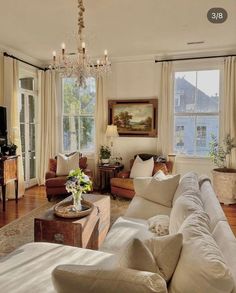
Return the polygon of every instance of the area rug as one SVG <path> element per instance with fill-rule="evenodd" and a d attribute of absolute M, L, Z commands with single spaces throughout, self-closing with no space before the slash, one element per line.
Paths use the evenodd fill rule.
<path fill-rule="evenodd" d="M 55 202 L 48 202 L 40 207 L 33 210 L 26 215 L 12 222 L 5 226 L 0 229 L 0 257 L 5 255 L 11 252 L 15 249 L 24 244 L 29 243 L 34 241 L 34 218 L 38 217 L 44 213 L 44 212 L 55 204 Z M 122 199 L 111 199 L 111 226 L 115 221 L 116 219 L 124 214 L 128 206 L 129 201 Z"/>

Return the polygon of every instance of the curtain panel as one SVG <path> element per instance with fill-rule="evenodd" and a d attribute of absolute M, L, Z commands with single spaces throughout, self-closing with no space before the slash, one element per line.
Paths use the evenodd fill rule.
<path fill-rule="evenodd" d="M 158 126 L 158 135 L 157 148 L 157 152 L 165 156 L 171 153 L 172 147 L 172 136 L 173 122 L 173 81 L 172 62 L 162 62 L 161 65 L 161 95 L 159 100 Z"/>
<path fill-rule="evenodd" d="M 96 81 L 96 100 L 95 121 L 96 132 L 95 143 L 95 156 L 94 165 L 95 181 L 95 185 L 99 186 L 99 176 L 98 172 L 99 154 L 101 145 L 105 144 L 106 143 L 106 139 L 105 135 L 107 123 L 107 102 L 105 90 L 106 85 L 106 81 L 104 77 L 98 77 Z"/>
<path fill-rule="evenodd" d="M 25 188 L 23 167 L 22 152 L 21 144 L 20 127 L 20 119 L 19 112 L 20 114 L 19 89 L 19 69 L 18 62 L 14 59 L 8 57 L 4 57 L 4 103 L 7 108 L 8 138 L 9 141 L 17 145 L 17 155 L 19 155 L 18 160 L 18 197 L 24 195 Z M 8 198 L 15 198 L 15 193 L 14 182 L 7 184 L 7 191 L 6 193 Z"/>
<path fill-rule="evenodd" d="M 224 96 L 223 100 L 222 123 L 222 138 L 223 138 L 228 134 L 233 138 L 235 139 L 235 144 L 236 142 L 236 57 L 227 57 L 224 61 Z M 230 168 L 236 168 L 236 149 L 233 149 L 231 154 L 229 158 L 228 164 Z"/>
<path fill-rule="evenodd" d="M 49 158 L 54 158 L 58 151 L 58 132 L 57 109 L 56 81 L 56 73 L 50 70 L 44 71 L 38 70 L 39 105 L 39 109 L 38 113 L 39 121 L 37 141 L 36 158 L 36 175 L 39 186 L 45 184 L 45 173 L 48 168 Z"/>

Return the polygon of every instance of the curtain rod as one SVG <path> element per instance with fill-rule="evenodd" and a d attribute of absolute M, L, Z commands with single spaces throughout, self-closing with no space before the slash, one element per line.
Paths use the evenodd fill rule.
<path fill-rule="evenodd" d="M 234 55 L 224 55 L 212 56 L 196 57 L 179 58 L 169 59 L 159 60 L 155 60 L 155 63 L 165 62 L 174 61 L 181 61 L 192 60 L 207 59 L 219 58 L 230 57 L 236 57 L 236 55 L 232 54 Z"/>
<path fill-rule="evenodd" d="M 4 56 L 12 58 L 26 64 L 36 68 L 40 70 L 47 71 L 45 70 L 49 70 L 47 68 L 43 68 L 39 66 L 35 65 L 31 63 L 21 59 L 13 55 L 10 55 L 6 52 L 3 53 Z"/>

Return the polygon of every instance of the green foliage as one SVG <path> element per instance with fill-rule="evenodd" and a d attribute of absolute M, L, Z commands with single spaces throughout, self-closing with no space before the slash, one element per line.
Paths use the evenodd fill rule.
<path fill-rule="evenodd" d="M 210 143 L 210 147 L 209 154 L 214 164 L 220 168 L 227 168 L 227 164 L 226 159 L 228 157 L 226 156 L 231 154 L 232 149 L 236 147 L 236 144 L 233 143 L 234 139 L 231 138 L 229 134 L 227 135 L 223 141 L 223 144 L 221 145 L 220 146 L 216 136 L 212 134 L 212 136 L 211 134 L 212 139 Z"/>
<path fill-rule="evenodd" d="M 100 149 L 100 159 L 109 159 L 111 156 L 111 151 L 109 147 L 107 146 L 102 145 Z"/>
<path fill-rule="evenodd" d="M 75 170 L 71 170 L 67 178 L 66 185 L 66 189 L 68 192 L 75 193 L 80 192 L 85 193 L 89 191 L 91 191 L 92 185 L 92 183 L 88 176 L 79 168 Z"/>

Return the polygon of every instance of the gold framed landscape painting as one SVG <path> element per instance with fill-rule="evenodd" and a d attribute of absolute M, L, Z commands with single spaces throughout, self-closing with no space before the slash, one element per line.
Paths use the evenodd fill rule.
<path fill-rule="evenodd" d="M 117 126 L 118 132 L 120 136 L 130 136 L 157 137 L 157 99 L 137 99 L 135 100 L 109 100 L 108 102 L 109 124 L 113 124 Z"/>

